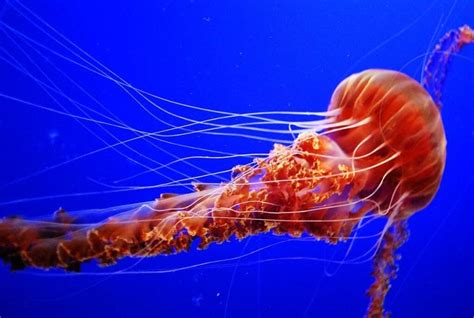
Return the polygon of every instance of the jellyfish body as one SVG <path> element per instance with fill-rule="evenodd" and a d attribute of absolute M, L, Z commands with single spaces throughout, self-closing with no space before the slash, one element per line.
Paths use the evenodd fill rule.
<path fill-rule="evenodd" d="M 289 147 L 276 144 L 266 159 L 255 159 L 251 164 L 234 167 L 231 181 L 218 185 L 197 184 L 194 192 L 182 195 L 164 194 L 153 202 L 124 207 L 121 212 L 98 223 L 90 224 L 61 209 L 49 220 L 36 221 L 13 217 L 0 220 L 0 257 L 14 269 L 32 267 L 44 269 L 61 268 L 70 271 L 78 271 L 83 262 L 94 260 L 103 265 L 109 265 L 124 257 L 143 257 L 178 253 L 190 249 L 193 241 L 199 241 L 199 248 L 205 248 L 212 243 L 222 243 L 234 236 L 240 239 L 261 233 L 285 234 L 296 237 L 304 233 L 331 243 L 347 240 L 357 224 L 369 217 L 382 217 L 387 220 L 374 257 L 374 282 L 368 292 L 371 298 L 367 317 L 380 317 L 384 315 L 384 300 L 396 271 L 395 250 L 407 239 L 406 220 L 429 203 L 435 195 L 440 183 L 446 159 L 446 141 L 439 108 L 428 93 L 418 82 L 399 72 L 387 70 L 373 69 L 352 75 L 341 82 L 332 96 L 329 110 L 337 124 L 319 134 L 310 131 L 300 134 Z"/>
<path fill-rule="evenodd" d="M 141 257 L 176 253 L 188 250 L 196 239 L 202 249 L 213 243 L 225 242 L 234 236 L 239 239 L 265 232 L 299 237 L 303 232 L 331 243 L 347 240 L 356 225 L 369 216 L 384 217 L 388 220 L 375 258 L 374 283 L 369 291 L 372 301 L 368 311 L 371 318 L 383 315 L 383 303 L 390 279 L 394 276 L 395 251 L 405 238 L 402 224 L 410 215 L 424 206 L 432 199 L 439 185 L 445 161 L 445 136 L 438 109 L 424 89 L 414 80 L 398 72 L 385 70 L 369 70 L 351 76 L 342 82 L 334 92 L 329 110 L 337 109 L 337 120 L 348 124 L 319 135 L 311 132 L 301 133 L 289 147 L 276 144 L 266 159 L 256 159 L 252 164 L 234 167 L 232 181 L 218 186 L 196 185 L 196 192 L 185 195 L 164 195 L 152 203 L 140 205 L 97 224 L 83 224 L 62 210 L 56 213 L 53 220 L 36 222 L 17 218 L 4 219 L 0 224 L 0 256 L 15 269 L 31 266 L 38 268 L 62 268 L 72 271 L 79 271 L 81 263 L 95 259 L 102 265 L 109 265 L 126 256 Z"/>

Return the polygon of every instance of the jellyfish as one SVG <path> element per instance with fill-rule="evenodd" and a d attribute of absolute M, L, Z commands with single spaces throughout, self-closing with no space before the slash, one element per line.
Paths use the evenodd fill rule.
<path fill-rule="evenodd" d="M 370 69 L 349 76 L 339 84 L 332 95 L 327 113 L 327 121 L 322 121 L 315 127 L 299 134 L 290 146 L 276 143 L 266 158 L 254 159 L 250 164 L 233 166 L 231 180 L 218 184 L 195 183 L 193 192 L 182 194 L 162 193 L 158 199 L 146 203 L 134 204 L 110 209 L 115 215 L 93 223 L 82 220 L 80 215 L 71 214 L 61 208 L 49 219 L 31 220 L 16 216 L 3 218 L 0 222 L 0 257 L 16 271 L 29 267 L 40 269 L 58 268 L 73 272 L 80 271 L 82 263 L 95 260 L 101 265 L 111 265 L 125 257 L 146 257 L 175 254 L 190 250 L 195 243 L 201 250 L 214 243 L 223 243 L 233 238 L 242 239 L 263 233 L 298 237 L 305 234 L 334 245 L 347 240 L 357 225 L 370 218 L 384 218 L 385 224 L 377 244 L 377 251 L 373 259 L 373 282 L 368 291 L 370 302 L 366 317 L 385 317 L 384 300 L 397 270 L 397 250 L 408 238 L 407 221 L 411 215 L 427 206 L 434 197 L 440 184 L 446 160 L 446 140 L 440 111 L 441 85 L 450 56 L 466 44 L 474 41 L 473 32 L 467 25 L 444 36 L 427 63 L 423 85 L 401 72 L 382 69 Z"/>

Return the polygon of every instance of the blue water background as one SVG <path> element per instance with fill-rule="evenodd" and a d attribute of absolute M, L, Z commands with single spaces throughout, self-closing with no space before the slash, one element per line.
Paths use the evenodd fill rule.
<path fill-rule="evenodd" d="M 173 100 L 223 111 L 254 112 L 275 110 L 324 111 L 334 88 L 346 75 L 369 68 L 399 69 L 419 80 L 424 54 L 443 33 L 466 22 L 474 26 L 474 2 L 468 0 L 452 1 L 64 1 L 24 1 L 25 5 L 86 51 L 137 87 Z M 323 242 L 295 242 L 282 244 L 238 261 L 163 274 L 91 276 L 51 276 L 37 272 L 11 273 L 5 265 L 0 268 L 0 314 L 2 318 L 27 317 L 363 317 L 368 301 L 364 293 L 372 280 L 370 262 L 338 268 L 323 261 L 304 259 L 310 257 L 330 259 L 334 249 Z M 430 206 L 409 220 L 410 239 L 399 251 L 402 255 L 398 277 L 393 283 L 385 306 L 397 317 L 470 317 L 474 314 L 473 117 L 474 49 L 473 45 L 453 59 L 445 85 L 442 114 L 448 141 L 447 166 L 439 192 Z M 144 170 L 113 151 L 103 152 L 10 185 L 11 181 L 104 146 L 75 120 L 60 114 L 0 98 L 0 174 L 0 202 L 48 195 L 106 190 L 95 181 L 106 183 Z M 91 91 L 113 112 L 132 125 L 160 129 L 155 120 L 117 87 L 49 53 L 43 52 L 56 65 Z M 1 215 L 37 216 L 51 213 L 61 205 L 69 211 L 152 200 L 160 189 L 109 194 L 59 198 L 0 206 Z M 147 259 L 133 268 L 144 272 L 161 268 L 171 268 L 237 256 L 287 239 L 264 234 L 259 237 L 212 247 L 205 251 L 192 251 L 186 255 Z M 0 65 L 0 92 L 56 109 L 60 109 L 35 83 L 1 60 Z M 271 143 L 250 141 L 244 138 L 197 135 L 179 141 L 228 152 L 269 151 Z M 60 52 L 64 51 L 16 13 L 6 2 L 0 8 L 0 20 Z M 25 58 L 0 27 L 0 57 L 13 56 L 26 63 Z M 57 76 L 56 80 L 66 93 L 95 109 L 99 109 L 64 80 Z M 198 119 L 206 117 L 204 113 L 166 104 L 167 110 Z M 142 143 L 133 146 L 157 160 L 169 161 L 169 157 Z M 164 181 L 150 173 L 139 180 L 131 180 L 127 185 L 154 184 Z M 193 151 L 160 144 L 180 156 L 191 156 Z M 202 169 L 215 170 L 219 163 L 201 161 Z M 104 135 L 97 126 L 87 123 L 97 134 Z M 51 71 L 53 66 L 43 61 L 41 67 Z M 135 159 L 147 161 L 135 153 L 126 152 Z M 120 138 L 127 136 L 121 130 L 113 130 Z M 302 257 L 298 260 L 277 260 L 284 257 Z M 99 272 L 92 263 L 86 270 Z M 122 264 L 133 265 L 134 261 L 126 260 Z M 241 159 L 231 163 L 246 163 Z"/>

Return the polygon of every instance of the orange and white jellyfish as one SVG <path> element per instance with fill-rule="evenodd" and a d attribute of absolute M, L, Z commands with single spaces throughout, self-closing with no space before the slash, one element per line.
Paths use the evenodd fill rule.
<path fill-rule="evenodd" d="M 444 170 L 446 154 L 446 139 L 438 105 L 420 84 L 402 73 L 389 70 L 371 69 L 350 76 L 341 82 L 334 92 L 328 110 L 328 121 L 321 124 L 324 129 L 320 134 L 310 131 L 301 133 L 290 146 L 276 144 L 266 158 L 256 159 L 251 164 L 234 166 L 231 181 L 218 185 L 196 184 L 195 191 L 185 195 L 162 194 L 160 198 L 149 204 L 140 204 L 95 224 L 85 223 L 61 209 L 49 220 L 34 221 L 16 217 L 4 218 L 0 223 L 0 257 L 15 270 L 31 267 L 43 269 L 62 268 L 68 271 L 79 271 L 82 263 L 95 259 L 102 265 L 113 264 L 123 257 L 147 257 L 189 251 L 193 242 L 198 241 L 201 249 L 212 243 L 222 243 L 234 236 L 239 239 L 267 232 L 298 237 L 304 233 L 333 244 L 347 240 L 357 225 L 369 217 L 386 218 L 386 224 L 380 236 L 374 260 L 374 281 L 368 292 L 371 298 L 367 317 L 380 317 L 384 315 L 384 300 L 396 270 L 396 250 L 407 238 L 406 221 L 411 215 L 426 206 L 436 194 Z M 472 30 L 467 27 L 454 31 L 457 37 L 448 37 L 446 45 L 454 50 L 441 49 L 446 53 L 441 59 L 435 55 L 428 63 L 425 86 L 434 89 L 438 98 L 441 86 L 433 85 L 433 79 L 443 78 L 448 57 L 463 45 L 474 40 Z M 433 69 L 442 69 L 442 75 L 433 75 Z"/>

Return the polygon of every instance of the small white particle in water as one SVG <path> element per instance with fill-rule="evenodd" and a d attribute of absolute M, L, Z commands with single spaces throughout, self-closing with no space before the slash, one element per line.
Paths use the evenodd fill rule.
<path fill-rule="evenodd" d="M 57 139 L 59 135 L 59 132 L 55 129 L 51 129 L 48 134 L 50 144 L 53 145 L 55 144 Z"/>

